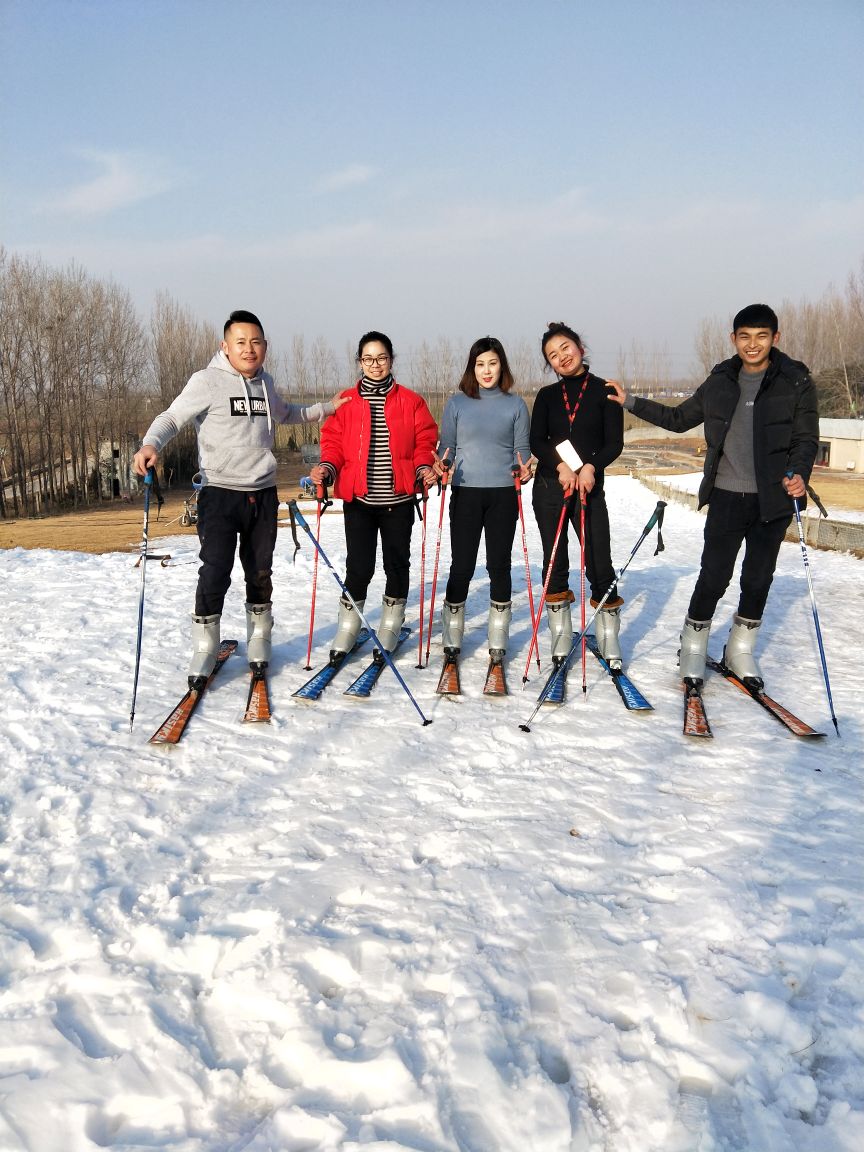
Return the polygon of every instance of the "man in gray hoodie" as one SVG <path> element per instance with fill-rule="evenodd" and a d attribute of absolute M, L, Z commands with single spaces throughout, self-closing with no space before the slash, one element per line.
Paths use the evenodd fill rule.
<path fill-rule="evenodd" d="M 196 372 L 168 408 L 154 419 L 132 463 L 140 476 L 156 465 L 166 444 L 187 424 L 194 421 L 198 439 L 201 486 L 198 501 L 198 530 L 201 560 L 192 625 L 193 651 L 189 669 L 189 687 L 200 691 L 214 668 L 220 641 L 220 622 L 225 595 L 230 585 L 237 540 L 246 583 L 247 655 L 252 671 L 262 671 L 270 661 L 272 624 L 272 563 L 277 531 L 276 461 L 273 450 L 276 423 L 320 422 L 347 401 L 340 397 L 304 408 L 281 400 L 271 376 L 263 370 L 268 345 L 259 319 L 249 311 L 233 311 L 225 324 L 221 347 L 204 370 Z"/>

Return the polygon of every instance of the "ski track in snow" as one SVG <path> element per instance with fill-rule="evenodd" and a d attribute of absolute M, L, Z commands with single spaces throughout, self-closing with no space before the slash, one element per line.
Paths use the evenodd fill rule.
<path fill-rule="evenodd" d="M 628 715 L 596 661 L 572 666 L 567 705 L 539 712 L 528 735 L 520 730 L 542 682 L 534 665 L 527 691 L 519 692 L 530 633 L 519 533 L 514 549 L 514 620 L 507 701 L 482 699 L 488 588 L 482 568 L 471 588 L 460 700 L 435 697 L 441 650 L 436 629 L 429 669 L 416 671 L 420 541 L 415 532 L 409 623 L 415 628 L 398 665 L 432 725 L 425 728 L 388 670 L 367 702 L 341 696 L 366 656 L 347 664 L 317 705 L 290 698 L 304 680 L 312 549 L 306 540 L 294 566 L 289 533 L 278 534 L 274 603 L 273 723 L 241 726 L 248 681 L 242 641 L 174 749 L 146 744 L 183 689 L 195 567 L 148 568 L 144 640 L 134 734 L 128 724 L 140 575 L 131 556 L 12 551 L 0 553 L 4 589 L 0 809 L 0 1152 L 90 1152 L 95 1149 L 245 1152 L 373 1149 L 377 1152 L 858 1152 L 864 1145 L 864 870 L 862 864 L 861 562 L 849 556 L 810 552 L 841 739 L 835 738 L 827 710 L 800 549 L 784 543 L 759 647 L 769 692 L 828 735 L 820 742 L 798 741 L 735 689 L 712 677 L 704 693 L 715 740 L 689 743 L 681 734 L 683 702 L 674 670 L 677 638 L 701 552 L 702 516 L 670 504 L 662 531 L 667 551 L 653 558 L 656 532 L 642 545 L 623 582 L 622 642 L 630 673 L 657 711 Z M 607 479 L 615 561 L 622 565 L 657 501 L 633 479 Z M 321 565 L 314 664 L 326 658 L 339 588 Z M 240 567 L 226 601 L 223 635 L 244 637 Z M 345 558 L 341 516 L 323 520 L 322 542 L 340 572 Z M 710 650 L 719 656 L 736 600 L 734 583 L 718 612 Z M 539 540 L 525 499 L 530 555 L 539 599 Z M 185 535 L 165 544 L 176 560 L 194 560 L 195 539 Z M 376 624 L 382 586 L 379 572 L 366 603 Z M 438 501 L 430 500 L 428 554 L 433 557 Z M 439 577 L 439 604 L 450 556 L 445 533 Z"/>

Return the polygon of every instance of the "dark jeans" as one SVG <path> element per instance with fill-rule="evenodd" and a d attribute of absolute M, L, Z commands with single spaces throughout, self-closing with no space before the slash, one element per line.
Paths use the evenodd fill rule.
<path fill-rule="evenodd" d="M 406 599 L 409 591 L 410 565 L 410 544 L 416 505 L 414 499 L 410 501 L 379 506 L 366 504 L 358 500 L 346 501 L 343 506 L 347 554 L 345 583 L 351 596 L 356 600 L 365 600 L 369 584 L 374 574 L 378 537 L 380 533 L 383 564 L 386 578 L 385 595 L 392 598 Z"/>
<path fill-rule="evenodd" d="M 742 541 L 745 549 L 741 572 L 738 614 L 746 619 L 761 620 L 773 578 L 780 547 L 791 520 L 791 515 L 767 522 L 760 520 L 757 494 L 737 493 L 716 488 L 711 492 L 704 532 L 704 543 L 700 571 L 688 610 L 688 616 L 694 620 L 710 620 L 730 582 Z"/>
<path fill-rule="evenodd" d="M 518 506 L 515 487 L 499 488 L 474 488 L 457 486 L 452 489 L 450 501 L 451 567 L 444 598 L 450 603 L 461 604 L 466 600 L 471 579 L 475 571 L 481 536 L 485 535 L 486 555 L 486 568 L 490 578 L 490 600 L 501 603 L 510 602 L 512 593 L 511 558 L 518 514 Z"/>
<path fill-rule="evenodd" d="M 200 615 L 221 614 L 225 596 L 230 585 L 236 546 L 239 537 L 239 554 L 245 577 L 247 602 L 254 604 L 268 603 L 272 598 L 272 560 L 276 542 L 278 501 L 276 487 L 253 492 L 247 492 L 206 485 L 199 493 L 197 504 L 198 515 L 197 530 L 199 538 L 201 563 L 195 601 L 195 614 Z"/>
<path fill-rule="evenodd" d="M 599 601 L 612 586 L 610 601 L 617 598 L 617 588 L 612 587 L 615 580 L 615 574 L 612 564 L 609 519 L 603 490 L 595 488 L 588 496 L 585 516 L 586 524 L 585 566 L 592 597 Z M 563 490 L 558 482 L 536 476 L 533 485 L 532 502 L 543 546 L 543 577 L 545 578 L 564 499 Z M 570 565 L 567 534 L 567 522 L 571 523 L 579 539 L 580 509 L 578 494 L 571 497 L 558 545 L 547 595 L 567 591 L 569 584 Z"/>

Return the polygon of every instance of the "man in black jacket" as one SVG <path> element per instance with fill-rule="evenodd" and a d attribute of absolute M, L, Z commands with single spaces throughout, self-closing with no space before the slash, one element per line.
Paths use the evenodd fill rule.
<path fill-rule="evenodd" d="M 610 398 L 644 420 L 679 433 L 703 424 L 707 448 L 703 476 L 699 491 L 699 507 L 708 505 L 700 570 L 682 631 L 679 665 L 683 681 L 697 686 L 703 682 L 709 633 L 716 606 L 728 587 L 742 542 L 745 548 L 741 571 L 739 603 L 724 653 L 724 662 L 740 679 L 755 687 L 763 683 L 754 654 L 756 638 L 774 574 L 779 550 L 792 516 L 792 497 L 804 504 L 806 488 L 818 448 L 819 426 L 816 390 L 806 366 L 778 351 L 778 317 L 768 305 L 753 303 L 734 317 L 732 337 L 737 354 L 716 366 L 695 393 L 676 408 L 627 394 L 618 382 L 610 382 Z"/>

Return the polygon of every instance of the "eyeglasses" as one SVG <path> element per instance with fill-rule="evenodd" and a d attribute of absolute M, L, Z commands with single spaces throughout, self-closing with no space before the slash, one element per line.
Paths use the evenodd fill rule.
<path fill-rule="evenodd" d="M 375 357 L 369 356 L 364 356 L 360 358 L 360 362 L 364 367 L 379 366 L 385 366 L 390 360 L 390 356 L 387 354 L 383 354 Z"/>

